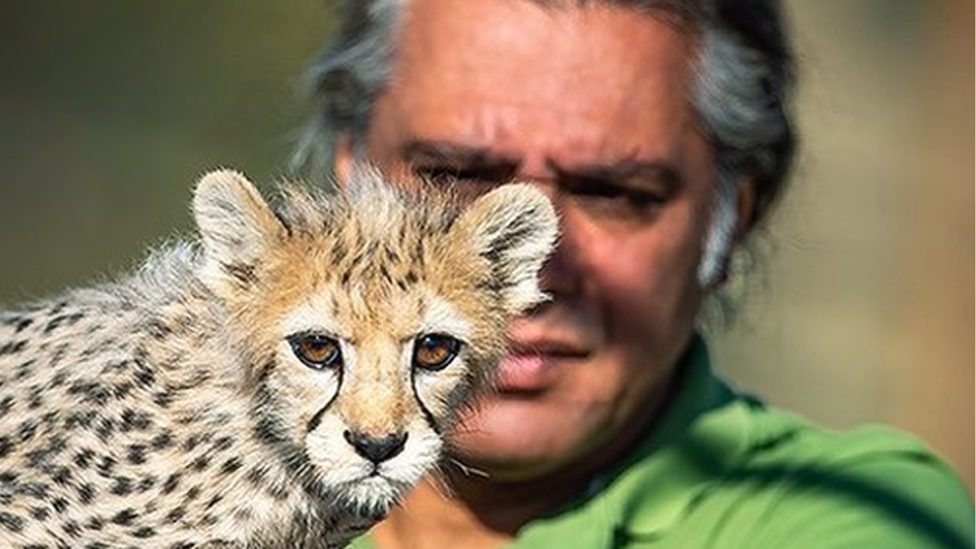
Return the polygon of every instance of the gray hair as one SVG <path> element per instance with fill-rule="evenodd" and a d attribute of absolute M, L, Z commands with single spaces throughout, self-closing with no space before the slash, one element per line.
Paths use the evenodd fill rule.
<path fill-rule="evenodd" d="M 717 154 L 717 194 L 712 223 L 697 277 L 703 286 L 724 278 L 736 222 L 736 190 L 738 182 L 748 177 L 756 186 L 756 204 L 748 224 L 751 229 L 765 219 L 784 189 L 796 145 L 789 112 L 794 78 L 793 60 L 778 0 L 589 0 L 652 13 L 668 13 L 700 38 L 695 84 L 690 99 L 701 126 Z M 346 0 L 343 21 L 337 40 L 311 66 L 307 77 L 320 113 L 310 124 L 298 146 L 295 157 L 295 167 L 318 175 L 330 172 L 338 138 L 349 139 L 355 151 L 362 148 L 374 100 L 390 77 L 396 26 L 406 0 Z M 530 0 L 547 5 L 560 5 L 588 0 Z"/>

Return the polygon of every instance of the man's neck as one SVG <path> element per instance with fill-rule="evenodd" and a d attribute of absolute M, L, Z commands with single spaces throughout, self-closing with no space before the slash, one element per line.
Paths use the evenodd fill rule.
<path fill-rule="evenodd" d="M 393 509 L 389 517 L 373 529 L 372 538 L 379 549 L 427 549 L 462 546 L 458 540 L 463 540 L 463 549 L 495 549 L 511 542 L 522 527 L 530 521 L 557 511 L 582 495 L 609 470 L 645 438 L 656 416 L 659 406 L 655 406 L 643 417 L 634 419 L 623 432 L 617 434 L 612 443 L 601 448 L 586 459 L 552 473 L 525 480 L 508 482 L 487 477 L 482 473 L 467 471 L 458 465 L 448 464 L 440 476 L 429 476 L 407 496 L 403 504 Z"/>

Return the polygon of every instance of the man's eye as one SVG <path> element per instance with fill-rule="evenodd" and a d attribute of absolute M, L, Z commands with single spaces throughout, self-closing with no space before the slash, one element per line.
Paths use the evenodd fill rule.
<path fill-rule="evenodd" d="M 435 185 L 440 186 L 448 185 L 454 183 L 459 179 L 461 172 L 455 168 L 444 166 L 435 166 L 433 167 L 419 167 L 415 169 L 415 173 L 424 180 Z"/>
<path fill-rule="evenodd" d="M 504 181 L 508 176 L 505 167 L 494 168 L 489 166 L 460 167 L 447 165 L 417 166 L 414 171 L 419 177 L 437 186 L 447 186 L 463 184 L 485 185 Z"/>
<path fill-rule="evenodd" d="M 629 188 L 605 182 L 587 182 L 574 186 L 572 193 L 581 201 L 590 206 L 604 210 L 613 215 L 636 214 L 650 213 L 655 207 L 659 206 L 665 202 L 665 198 L 653 192 Z"/>
<path fill-rule="evenodd" d="M 308 367 L 318 370 L 342 366 L 342 357 L 338 341 L 330 337 L 317 334 L 298 334 L 288 338 L 288 342 L 297 358 Z"/>

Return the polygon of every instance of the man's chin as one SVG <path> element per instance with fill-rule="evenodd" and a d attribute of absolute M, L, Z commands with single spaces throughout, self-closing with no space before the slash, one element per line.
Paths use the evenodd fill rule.
<path fill-rule="evenodd" d="M 535 421 L 517 413 L 519 406 L 506 406 L 502 409 L 497 407 L 493 410 L 467 419 L 452 438 L 451 453 L 462 465 L 487 474 L 492 481 L 515 482 L 541 476 L 559 467 L 571 453 L 571 441 L 553 440 L 551 422 Z M 548 425 L 549 429 L 542 429 L 541 425 Z"/>

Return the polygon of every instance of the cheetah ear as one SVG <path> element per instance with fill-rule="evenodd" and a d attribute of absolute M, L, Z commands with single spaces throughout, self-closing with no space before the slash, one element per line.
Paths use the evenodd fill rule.
<path fill-rule="evenodd" d="M 282 235 L 285 229 L 251 182 L 238 172 L 230 170 L 218 170 L 204 175 L 197 184 L 193 201 L 193 213 L 200 232 L 204 251 L 203 279 L 212 286 L 231 279 L 239 284 L 250 282 L 254 275 L 254 268 L 269 246 Z"/>
<path fill-rule="evenodd" d="M 477 252 L 489 262 L 493 279 L 491 285 L 501 290 L 503 303 L 507 313 L 514 315 L 548 298 L 540 289 L 538 279 L 542 266 L 555 247 L 558 231 L 558 218 L 549 200 L 536 188 L 529 184 L 516 183 L 501 186 L 482 196 L 470 205 L 461 215 L 456 226 L 472 235 Z"/>

